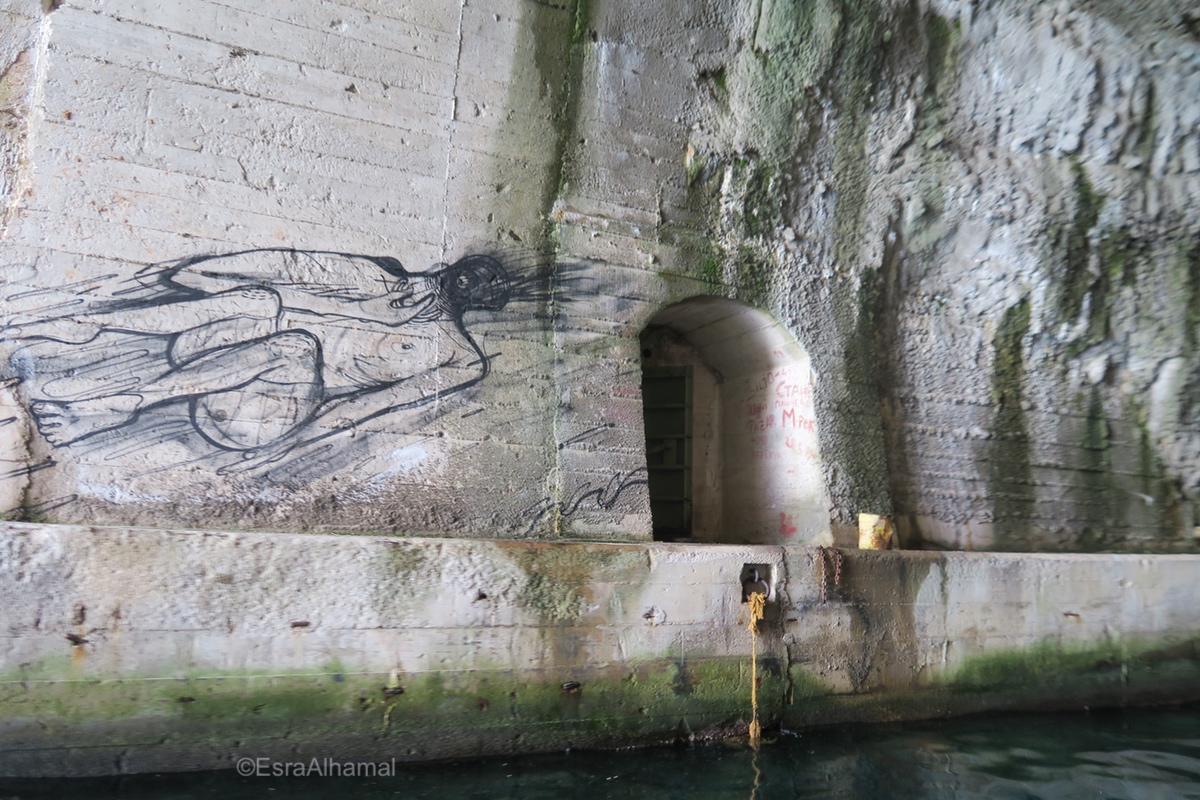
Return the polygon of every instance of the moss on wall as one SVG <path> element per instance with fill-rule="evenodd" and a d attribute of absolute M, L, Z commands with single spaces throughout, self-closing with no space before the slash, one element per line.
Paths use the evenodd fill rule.
<path fill-rule="evenodd" d="M 417 542 L 405 542 L 388 540 L 384 551 L 370 563 L 368 578 L 371 582 L 373 605 L 382 618 L 400 617 L 414 609 L 417 602 L 425 595 L 435 591 L 439 584 L 440 570 L 429 547 Z"/>
<path fill-rule="evenodd" d="M 870 160 L 867 145 L 868 125 L 873 111 L 874 96 L 888 48 L 882 45 L 883 33 L 880 8 L 874 4 L 849 3 L 845 6 L 847 31 L 837 65 L 839 74 L 835 95 L 840 111 L 835 140 L 834 170 L 837 194 L 834 224 L 834 259 L 841 268 L 846 269 L 858 262 L 863 236 L 863 217 L 866 212 Z"/>
<path fill-rule="evenodd" d="M 834 724 L 854 720 L 889 720 L 930 718 L 949 714 L 1035 706 L 1044 710 L 1078 707 L 1108 706 L 1150 702 L 1177 702 L 1200 698 L 1200 639 L 1123 642 L 1118 640 L 1071 643 L 1053 637 L 1026 647 L 986 653 L 969 657 L 949 673 L 936 673 L 928 683 L 913 683 L 884 692 L 838 693 L 796 666 L 792 669 L 797 687 L 792 703 L 784 709 L 784 725 L 793 726 Z"/>
<path fill-rule="evenodd" d="M 879 3 L 858 3 L 845 0 L 770 0 L 739 6 L 746 36 L 732 61 L 719 70 L 724 88 L 712 87 L 713 112 L 720 117 L 720 135 L 707 142 L 709 167 L 723 178 L 707 187 L 720 193 L 719 202 L 710 204 L 714 246 L 723 255 L 723 274 L 735 296 L 784 320 L 809 352 L 824 380 L 818 384 L 818 413 L 827 481 L 838 522 L 850 523 L 863 508 L 887 513 L 892 509 L 877 392 L 877 264 L 864 263 L 872 152 L 869 137 L 889 65 L 907 44 L 893 39 L 894 16 L 909 14 Z M 945 66 L 953 57 L 940 51 L 932 58 Z"/>
<path fill-rule="evenodd" d="M 545 113 L 553 136 L 537 143 L 538 149 L 549 154 L 545 159 L 546 169 L 521 178 L 539 177 L 537 208 L 539 225 L 536 241 L 527 243 L 551 259 L 557 246 L 552 209 L 562 193 L 572 155 L 571 147 L 581 101 L 583 59 L 580 51 L 589 21 L 589 6 L 587 0 L 578 0 L 574 4 L 566 6 L 544 3 L 523 4 L 519 48 L 531 54 L 534 70 L 527 75 L 522 72 L 514 76 L 509 95 L 509 104 L 514 113 L 508 117 L 518 122 L 531 112 L 530 101 L 536 102 Z M 511 136 L 518 142 L 528 131 L 513 129 Z"/>
<path fill-rule="evenodd" d="M 1132 287 L 1136 286 L 1137 282 L 1139 264 L 1145 254 L 1145 244 L 1136 238 L 1128 227 L 1104 232 L 1097 248 L 1098 259 L 1107 277 L 1109 286 L 1113 288 Z"/>
<path fill-rule="evenodd" d="M 735 294 L 737 299 L 759 308 L 770 308 L 772 304 L 772 289 L 775 277 L 778 273 L 769 254 L 765 253 L 762 248 L 743 243 L 738 249 L 734 268 L 735 280 Z"/>
<path fill-rule="evenodd" d="M 752 15 L 750 38 L 731 67 L 720 69 L 721 96 L 729 99 L 718 106 L 728 117 L 731 151 L 709 157 L 725 166 L 724 205 L 716 211 L 725 217 L 714 223 L 714 230 L 721 230 L 722 247 L 736 263 L 742 244 L 772 244 L 783 225 L 787 204 L 805 200 L 787 193 L 812 189 L 788 185 L 790 168 L 811 158 L 811 132 L 823 114 L 815 95 L 828 90 L 837 106 L 837 126 L 833 136 L 836 209 L 834 220 L 835 257 L 841 264 L 856 261 L 867 186 L 867 129 L 876 85 L 888 52 L 886 26 L 880 6 L 835 0 L 770 0 L 747 10 Z M 782 264 L 775 262 L 773 268 L 783 273 Z"/>
<path fill-rule="evenodd" d="M 1029 428 L 1024 405 L 1025 356 L 1024 341 L 1030 327 L 1030 309 L 1028 301 L 1024 299 L 1005 311 L 994 336 L 991 400 L 995 408 L 988 446 L 988 495 L 992 504 L 994 548 L 1000 550 L 1023 550 L 1029 532 L 1027 523 L 1035 497 L 1030 458 Z"/>
<path fill-rule="evenodd" d="M 1082 692 L 1105 686 L 1131 686 L 1135 683 L 1150 689 L 1156 680 L 1178 682 L 1200 677 L 1200 640 L 1188 639 L 1177 641 L 1135 642 L 1065 643 L 1056 639 L 1047 639 L 1028 647 L 984 654 L 972 657 L 945 679 L 944 684 L 957 692 L 978 693 L 1003 692 Z"/>
<path fill-rule="evenodd" d="M 44 737 L 78 746 L 120 745 L 124 742 L 160 741 L 175 749 L 199 745 L 266 749 L 286 730 L 288 749 L 328 748 L 325 753 L 351 747 L 358 758 L 380 753 L 403 759 L 559 749 L 564 746 L 607 746 L 656 743 L 682 737 L 744 733 L 750 717 L 748 661 L 744 659 L 676 656 L 614 667 L 583 665 L 522 673 L 504 669 L 394 675 L 344 671 L 336 664 L 317 674 L 281 671 L 268 675 L 228 672 L 181 678 L 101 679 L 82 681 L 34 679 L 45 671 L 33 665 L 14 676 L 0 714 L 6 733 L 0 733 L 0 748 L 26 742 L 21 722 L 36 720 Z M 777 724 L 787 681 L 777 661 L 760 664 L 760 716 L 769 724 Z"/>
<path fill-rule="evenodd" d="M 924 60 L 924 87 L 917 103 L 916 138 L 920 146 L 917 154 L 921 167 L 916 176 L 916 195 L 922 207 L 919 212 L 910 216 L 906 239 L 908 248 L 914 252 L 929 252 L 946 232 L 942 219 L 946 200 L 946 176 L 952 162 L 952 155 L 944 140 L 946 127 L 952 113 L 952 99 L 957 87 L 957 83 L 946 79 L 956 71 L 962 37 L 961 26 L 958 20 L 949 21 L 931 12 L 921 19 L 920 28 L 925 45 Z"/>
<path fill-rule="evenodd" d="M 646 552 L 638 548 L 613 549 L 560 548 L 542 545 L 502 545 L 503 552 L 527 578 L 518 591 L 516 599 L 518 606 L 549 625 L 576 625 L 581 621 L 595 585 L 619 581 L 637 581 L 647 570 Z M 566 664 L 572 660 L 569 653 Z"/>
<path fill-rule="evenodd" d="M 1082 164 L 1077 160 L 1072 162 L 1073 185 L 1076 195 L 1074 212 L 1070 222 L 1065 225 L 1060 235 L 1061 256 L 1062 264 L 1058 303 L 1060 319 L 1072 323 L 1082 314 L 1085 298 L 1091 294 L 1087 332 L 1085 338 L 1073 343 L 1068 355 L 1074 355 L 1091 343 L 1102 340 L 1108 336 L 1108 295 L 1110 287 L 1109 272 L 1103 268 L 1093 275 L 1091 268 L 1092 248 L 1090 239 L 1092 230 L 1096 227 L 1105 199 L 1093 189 Z"/>
<path fill-rule="evenodd" d="M 32 26 L 29 19 L 22 20 L 18 14 L 9 13 L 0 22 L 0 28 L 13 46 L 5 55 L 11 55 L 11 60 L 0 61 L 0 237 L 6 236 L 8 226 L 20 200 L 18 194 L 32 167 L 27 149 L 30 117 L 28 103 L 34 78 L 34 53 L 30 39 Z M 18 43 L 26 45 L 29 49 L 20 49 Z"/>
<path fill-rule="evenodd" d="M 957 62 L 957 50 L 962 38 L 961 24 L 958 19 L 951 21 L 935 13 L 931 13 L 925 19 L 926 46 L 925 71 L 925 97 L 933 99 L 937 98 L 943 77 L 953 72 Z"/>
<path fill-rule="evenodd" d="M 1194 352 L 1197 344 L 1197 330 L 1200 325 L 1200 240 L 1189 247 L 1185 247 L 1180 256 L 1181 265 L 1180 270 L 1185 279 L 1185 289 L 1186 293 L 1183 337 L 1185 352 Z"/>
<path fill-rule="evenodd" d="M 1099 386 L 1093 385 L 1087 393 L 1079 469 L 1083 492 L 1081 504 L 1083 511 L 1083 530 L 1079 538 L 1079 546 L 1086 552 L 1096 552 L 1110 549 L 1114 544 L 1114 527 L 1124 516 L 1118 506 L 1127 503 L 1127 493 L 1120 491 L 1113 483 L 1111 451 L 1111 429 Z"/>

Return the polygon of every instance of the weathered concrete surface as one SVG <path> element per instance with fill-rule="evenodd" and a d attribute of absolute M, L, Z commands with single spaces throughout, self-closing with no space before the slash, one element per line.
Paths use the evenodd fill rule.
<path fill-rule="evenodd" d="M 35 6 L 0 1 L 5 44 L 0 54 L 0 202 L 4 203 L 0 426 L 2 514 L 27 520 L 468 536 L 646 539 L 650 533 L 639 384 L 639 333 L 671 304 L 702 294 L 738 299 L 771 314 L 811 356 L 816 432 L 835 539 L 863 512 L 893 514 L 909 543 L 963 549 L 1195 552 L 1200 299 L 1200 52 L 1194 15 L 1169 2 L 1056 4 L 1011 0 L 979 7 L 950 0 L 629 2 L 473 3 L 297 0 L 282 11 L 240 1 L 69 0 Z M 265 252 L 238 271 L 181 259 L 245 250 Z M 295 249 L 310 262 L 282 265 L 269 248 Z"/>
<path fill-rule="evenodd" d="M 35 66 L 43 59 L 46 40 L 37 7 L 33 4 L 6 2 L 0 4 L 0 121 L 0 241 L 6 236 L 8 223 L 22 193 L 29 188 L 28 179 L 31 166 L 30 139 L 33 118 L 41 112 L 35 92 L 44 76 L 35 75 Z"/>
<path fill-rule="evenodd" d="M 73 527 L 9 523 L 0 528 L 0 607 L 5 608 L 0 644 L 0 774 L 86 774 L 230 767 L 238 757 L 425 758 L 633 744 L 743 732 L 749 719 L 749 635 L 740 581 L 745 564 L 759 564 L 775 588 L 759 644 L 760 712 L 768 727 L 926 716 L 1003 707 L 1034 708 L 1190 699 L 1200 696 L 1197 639 L 1199 598 L 1196 556 L 1035 556 L 844 551 L 764 546 L 559 544 Z"/>
<path fill-rule="evenodd" d="M 549 249 L 549 215 L 561 177 L 562 127 L 574 17 L 571 8 L 513 2 L 386 4 L 305 0 L 282 11 L 241 3 L 104 2 L 0 3 L 5 41 L 0 57 L 0 200 L 3 204 L 4 326 L 0 459 L 16 464 L 0 475 L 1 514 L 28 519 L 304 530 L 383 530 L 450 534 L 648 536 L 636 375 L 610 383 L 613 409 L 601 426 L 575 430 L 555 418 L 572 384 L 556 377 L 555 309 L 580 288 Z M 314 261 L 285 266 L 272 253 L 175 270 L 181 258 L 267 248 L 296 248 Z M 487 253 L 503 271 L 448 272 L 439 265 Z M 562 441 L 577 455 L 568 478 L 557 468 Z M 433 286 L 399 286 L 398 265 Z M 612 373 L 608 345 L 593 354 Z M 391 270 L 362 256 L 393 258 Z"/>

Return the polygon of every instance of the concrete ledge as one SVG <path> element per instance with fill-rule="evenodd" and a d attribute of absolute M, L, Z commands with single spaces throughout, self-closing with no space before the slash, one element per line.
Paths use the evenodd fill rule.
<path fill-rule="evenodd" d="M 239 757 L 415 759 L 648 743 L 742 732 L 749 720 L 750 640 L 741 582 L 746 564 L 759 565 L 776 590 L 759 643 L 760 713 L 767 725 L 799 726 L 844 721 L 922 717 L 990 709 L 1173 701 L 1200 698 L 1197 646 L 1200 557 L 876 552 L 766 546 L 538 543 L 81 527 L 0 523 L 0 688 L 0 775 L 75 775 L 231 767 Z"/>

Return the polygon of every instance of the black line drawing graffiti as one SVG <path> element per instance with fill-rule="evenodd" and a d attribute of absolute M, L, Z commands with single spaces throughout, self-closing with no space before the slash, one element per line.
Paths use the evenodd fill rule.
<path fill-rule="evenodd" d="M 642 467 L 626 473 L 618 472 L 612 475 L 605 486 L 595 486 L 589 481 L 575 488 L 571 495 L 563 500 L 545 499 L 526 510 L 531 519 L 525 530 L 525 535 L 530 535 L 547 516 L 558 515 L 564 518 L 570 518 L 583 508 L 591 510 L 610 510 L 614 508 L 621 497 L 627 490 L 637 486 L 648 485 L 647 468 Z"/>
<path fill-rule="evenodd" d="M 11 321 L 3 335 L 19 345 L 10 362 L 18 378 L 30 386 L 30 409 L 39 433 L 55 447 L 77 447 L 103 440 L 106 447 L 118 445 L 114 434 L 139 433 L 127 452 L 194 432 L 211 448 L 260 467 L 297 452 L 319 453 L 330 438 L 392 413 L 433 406 L 482 382 L 492 363 L 464 321 L 471 312 L 497 312 L 516 297 L 528 300 L 539 296 L 528 276 L 515 279 L 496 257 L 476 254 L 420 272 L 409 272 L 396 258 L 277 248 L 195 257 L 142 269 L 126 287 L 97 300 L 83 287 L 34 313 Z"/>

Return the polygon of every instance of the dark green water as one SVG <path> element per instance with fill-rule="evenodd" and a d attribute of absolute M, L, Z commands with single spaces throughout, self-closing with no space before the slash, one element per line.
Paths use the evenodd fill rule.
<path fill-rule="evenodd" d="M 673 798 L 684 799 L 769 798 L 987 798 L 991 800 L 1028 800 L 1032 798 L 1162 800 L 1200 797 L 1200 706 L 1161 710 L 1062 715 L 1011 715 L 812 731 L 780 737 L 756 752 L 734 742 L 604 753 L 576 753 L 402 767 L 394 778 L 239 778 L 233 771 L 62 781 L 0 781 L 0 798 L 137 798 L 141 800 L 333 798 L 337 800 L 499 798 L 525 799 Z"/>

